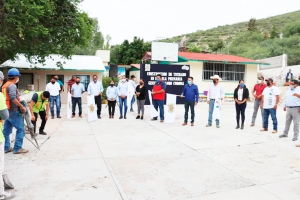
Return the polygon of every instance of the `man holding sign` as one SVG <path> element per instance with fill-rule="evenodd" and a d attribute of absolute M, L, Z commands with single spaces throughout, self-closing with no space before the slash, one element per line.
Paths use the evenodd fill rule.
<path fill-rule="evenodd" d="M 166 89 L 166 83 L 162 80 L 162 76 L 159 74 L 157 74 L 156 78 L 156 82 L 152 89 L 153 105 L 157 112 L 159 107 L 160 113 L 160 122 L 164 122 L 164 104 Z M 157 117 L 155 117 L 150 120 L 153 121 L 157 120 Z"/>
<path fill-rule="evenodd" d="M 188 116 L 189 108 L 191 108 L 191 126 L 194 126 L 194 116 L 195 118 L 194 106 L 197 105 L 199 97 L 199 93 L 197 85 L 193 84 L 193 77 L 189 77 L 188 80 L 187 84 L 184 87 L 181 97 L 185 99 L 185 104 L 184 102 L 185 108 L 184 123 L 181 125 L 186 126 L 188 121 Z"/>

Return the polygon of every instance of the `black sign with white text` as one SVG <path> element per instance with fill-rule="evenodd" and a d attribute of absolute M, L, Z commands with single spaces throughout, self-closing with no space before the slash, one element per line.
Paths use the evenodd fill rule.
<path fill-rule="evenodd" d="M 190 75 L 190 66 L 188 65 L 176 65 L 154 64 L 141 64 L 140 69 L 140 78 L 143 78 L 145 81 L 145 85 L 148 90 L 152 91 L 153 86 L 155 83 L 156 79 L 156 75 L 158 74 L 162 75 L 162 79 L 166 84 L 166 93 L 177 95 L 181 95 L 182 92 L 185 84 L 187 83 L 187 80 Z M 184 99 L 179 97 L 177 99 L 177 104 L 182 104 L 184 103 Z M 144 104 L 149 105 L 150 103 L 148 98 L 146 98 L 146 103 Z"/>

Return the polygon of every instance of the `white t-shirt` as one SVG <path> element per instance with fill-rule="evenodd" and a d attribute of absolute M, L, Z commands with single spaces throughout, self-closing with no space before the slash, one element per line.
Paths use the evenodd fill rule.
<path fill-rule="evenodd" d="M 276 103 L 276 95 L 280 95 L 278 87 L 274 86 L 271 87 L 266 87 L 263 92 L 262 94 L 264 97 L 264 101 L 263 108 L 265 109 L 269 109 L 274 107 Z"/>
<path fill-rule="evenodd" d="M 50 81 L 46 86 L 46 91 L 49 91 L 50 95 L 51 96 L 55 96 L 59 95 L 60 87 L 59 83 L 57 82 L 56 81 L 53 85 Z"/>
<path fill-rule="evenodd" d="M 243 89 L 238 89 L 238 100 L 241 101 L 243 100 Z"/>

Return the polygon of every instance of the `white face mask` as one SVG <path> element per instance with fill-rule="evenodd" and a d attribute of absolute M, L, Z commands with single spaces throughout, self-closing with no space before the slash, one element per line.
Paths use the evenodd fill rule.
<path fill-rule="evenodd" d="M 262 81 L 261 80 L 257 80 L 257 83 L 260 84 L 261 84 Z"/>
<path fill-rule="evenodd" d="M 126 79 L 122 79 L 122 82 L 126 82 Z"/>
<path fill-rule="evenodd" d="M 17 78 L 16 83 L 20 82 L 19 81 L 19 76 L 18 79 Z"/>

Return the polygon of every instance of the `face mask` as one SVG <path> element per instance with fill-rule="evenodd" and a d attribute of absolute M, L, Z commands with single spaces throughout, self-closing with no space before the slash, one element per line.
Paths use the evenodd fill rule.
<path fill-rule="evenodd" d="M 79 84 L 81 82 L 77 81 L 76 80 L 76 84 Z"/>
<path fill-rule="evenodd" d="M 156 79 L 156 82 L 159 83 L 160 81 L 160 79 Z"/>
<path fill-rule="evenodd" d="M 97 80 L 97 79 L 93 79 L 93 80 L 96 84 Z"/>
<path fill-rule="evenodd" d="M 261 84 L 261 80 L 257 80 L 257 83 L 260 84 Z"/>
<path fill-rule="evenodd" d="M 52 84 L 55 84 L 55 81 L 51 81 Z"/>
<path fill-rule="evenodd" d="M 267 82 L 267 86 L 270 86 L 271 85 L 270 82 Z"/>
<path fill-rule="evenodd" d="M 293 90 L 294 90 L 294 85 L 290 85 L 290 89 Z"/>
<path fill-rule="evenodd" d="M 216 82 L 216 80 L 213 80 L 214 85 Z"/>
<path fill-rule="evenodd" d="M 122 82 L 126 82 L 126 79 L 122 79 Z"/>
<path fill-rule="evenodd" d="M 19 81 L 19 77 L 16 81 L 17 84 Z"/>
<path fill-rule="evenodd" d="M 140 85 L 143 85 L 145 83 L 141 82 L 140 81 Z"/>
<path fill-rule="evenodd" d="M 244 88 L 245 85 L 244 84 L 240 84 L 240 87 Z"/>
<path fill-rule="evenodd" d="M 110 84 L 111 87 L 115 86 L 113 85 L 115 84 Z"/>
<path fill-rule="evenodd" d="M 0 87 L 1 87 L 3 83 L 0 83 Z"/>
<path fill-rule="evenodd" d="M 189 84 L 187 85 L 191 85 L 191 81 L 186 82 Z"/>

